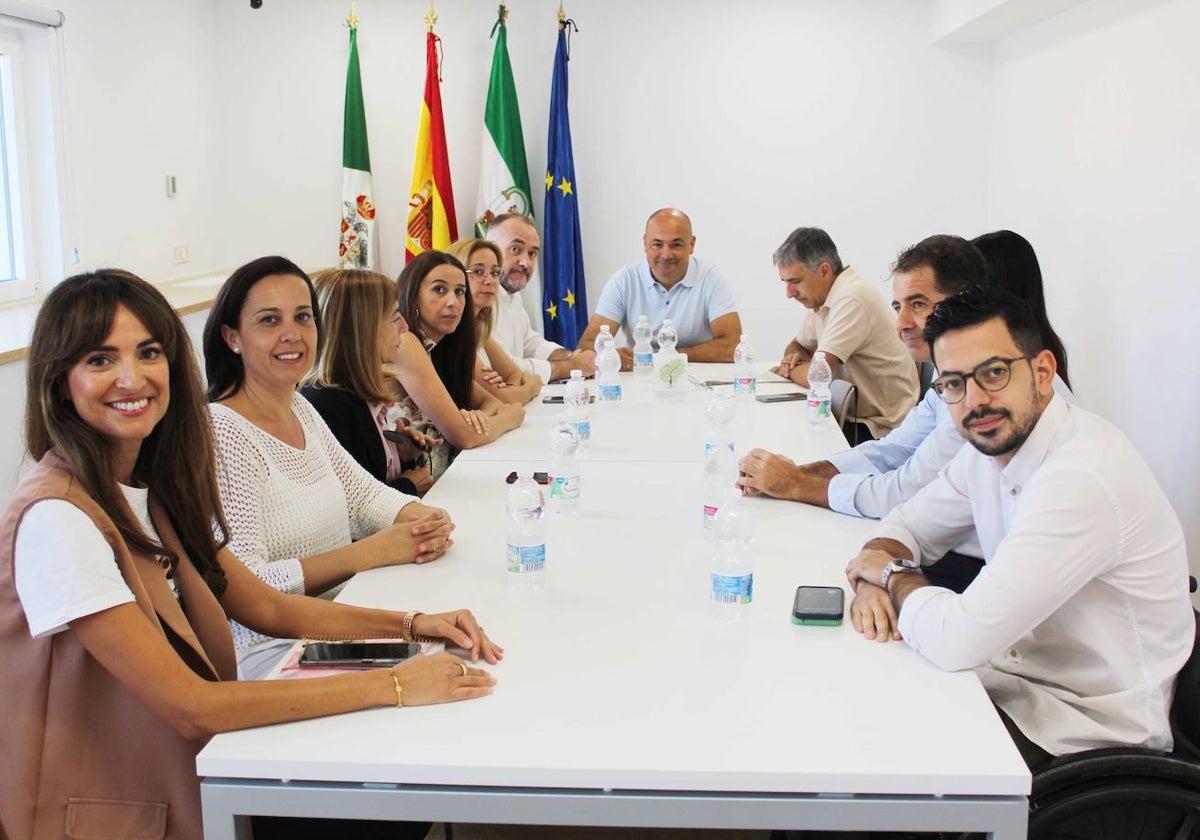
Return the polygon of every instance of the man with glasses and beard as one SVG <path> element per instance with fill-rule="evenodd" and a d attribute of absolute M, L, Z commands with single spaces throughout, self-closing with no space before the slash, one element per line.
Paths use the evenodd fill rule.
<path fill-rule="evenodd" d="M 927 319 L 924 333 L 940 375 L 932 382 L 967 442 L 935 481 L 891 512 L 845 572 L 857 595 L 851 613 L 856 630 L 885 643 L 896 629 L 913 649 L 944 670 L 975 669 L 1027 763 L 1034 769 L 1054 756 L 1101 747 L 1133 745 L 1168 751 L 1173 746 L 1168 715 L 1175 677 L 1191 651 L 1194 630 L 1182 530 L 1171 506 L 1145 462 L 1119 429 L 1054 394 L 1055 358 L 1044 346 L 1029 306 L 1012 296 L 977 286 L 943 300 Z M 973 528 L 978 535 L 986 565 L 962 594 L 929 584 L 920 567 L 942 556 Z M 889 725 L 920 725 L 897 717 Z"/>

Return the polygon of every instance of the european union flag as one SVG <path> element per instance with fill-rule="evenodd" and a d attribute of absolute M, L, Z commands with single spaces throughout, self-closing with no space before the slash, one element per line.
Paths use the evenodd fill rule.
<path fill-rule="evenodd" d="M 588 322 L 585 279 L 568 108 L 568 49 L 565 29 L 573 23 L 567 20 L 560 23 L 553 73 L 548 140 L 548 165 L 545 179 L 544 230 L 542 260 L 543 270 L 543 309 L 544 331 L 547 338 L 569 348 L 575 347 Z"/>

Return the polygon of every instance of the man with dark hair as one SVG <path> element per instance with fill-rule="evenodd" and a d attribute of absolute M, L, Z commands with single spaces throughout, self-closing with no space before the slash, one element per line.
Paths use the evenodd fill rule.
<path fill-rule="evenodd" d="M 503 257 L 501 284 L 503 291 L 498 295 L 492 337 L 520 368 L 536 374 L 545 382 L 568 378 L 572 369 L 581 369 L 586 377 L 594 373 L 594 350 L 569 351 L 535 331 L 519 294 L 532 277 L 540 251 L 540 238 L 531 218 L 518 213 L 505 213 L 490 221 L 486 237 L 500 247 Z"/>
<path fill-rule="evenodd" d="M 772 256 L 782 282 L 786 285 L 787 295 L 807 308 L 797 335 L 784 350 L 781 362 L 772 371 L 807 387 L 809 363 L 817 351 L 822 351 L 835 377 L 853 382 L 857 390 L 857 415 L 848 422 L 847 435 L 856 441 L 881 437 L 897 426 L 915 403 L 919 392 L 917 371 L 893 331 L 885 302 L 875 288 L 842 262 L 828 233 L 818 228 L 799 228 L 793 231 Z"/>
<path fill-rule="evenodd" d="M 868 441 L 823 461 L 800 465 L 783 456 L 755 448 L 741 460 L 739 484 L 746 493 L 759 493 L 825 507 L 850 515 L 879 518 L 934 479 L 941 468 L 955 455 L 964 442 L 955 426 L 944 403 L 929 391 L 896 429 L 878 440 Z M 892 281 L 896 332 L 917 365 L 930 361 L 929 347 L 921 335 L 928 315 L 942 299 L 965 288 L 986 283 L 987 269 L 981 254 L 970 243 L 958 236 L 933 235 L 901 252 L 894 265 Z M 971 539 L 961 550 L 978 558 Z"/>
<path fill-rule="evenodd" d="M 728 284 L 715 266 L 694 256 L 695 239 L 689 217 L 677 208 L 662 208 L 647 219 L 643 240 L 645 259 L 617 271 L 606 284 L 587 327 L 579 341 L 579 348 L 592 347 L 603 326 L 608 325 L 613 336 L 621 329 L 626 343 L 618 348 L 622 370 L 632 370 L 634 337 L 632 331 L 640 316 L 646 315 L 652 329 L 652 345 L 657 351 L 657 331 L 666 317 L 671 319 L 678 335 L 678 351 L 686 354 L 691 362 L 731 362 L 743 328 Z"/>
<path fill-rule="evenodd" d="M 885 642 L 897 629 L 913 649 L 944 670 L 975 669 L 1031 768 L 1053 756 L 1107 746 L 1130 745 L 1168 751 L 1172 744 L 1168 715 L 1175 677 L 1191 651 L 1194 629 L 1182 530 L 1166 496 L 1133 446 L 1114 426 L 1054 394 L 1055 358 L 1044 346 L 1033 313 L 1021 299 L 979 286 L 945 299 L 927 320 L 924 335 L 940 372 L 930 388 L 944 401 L 967 442 L 937 479 L 886 517 L 879 532 L 847 566 L 847 576 L 857 595 L 851 614 L 856 630 Z M 941 556 L 974 529 L 987 564 L 962 595 L 930 584 L 921 566 Z"/>

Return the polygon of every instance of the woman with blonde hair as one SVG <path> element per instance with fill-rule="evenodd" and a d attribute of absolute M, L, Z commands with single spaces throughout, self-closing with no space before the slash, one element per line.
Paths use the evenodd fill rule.
<path fill-rule="evenodd" d="M 239 683 L 228 618 L 266 634 L 344 639 L 420 635 L 441 638 L 493 663 L 502 655 L 467 610 L 431 615 L 364 609 L 281 592 L 257 579 L 227 548 L 228 528 L 222 512 L 204 392 L 183 323 L 155 287 L 124 271 L 106 270 L 65 279 L 48 294 L 35 323 L 27 364 L 26 446 L 36 465 L 10 498 L 0 523 L 0 683 L 5 687 L 6 713 L 0 717 L 0 746 L 6 767 L 0 778 L 0 834 L 13 838 L 112 837 L 133 836 L 201 840 L 203 833 L 195 755 L 214 733 L 382 706 L 408 706 L 480 697 L 490 693 L 494 678 L 447 653 L 414 657 L 397 666 L 317 679 Z"/>
<path fill-rule="evenodd" d="M 529 402 L 540 392 L 543 382 L 536 374 L 521 369 L 491 336 L 495 317 L 495 306 L 502 269 L 502 254 L 497 244 L 487 240 L 473 238 L 459 240 L 445 252 L 457 258 L 465 267 L 471 293 L 476 332 L 477 354 L 474 375 L 474 380 L 490 394 L 503 402 L 521 404 Z"/>
<path fill-rule="evenodd" d="M 384 368 L 397 364 L 402 337 L 409 329 L 398 308 L 397 284 L 384 275 L 361 269 L 334 270 L 319 273 L 314 282 L 325 331 L 316 366 L 301 393 L 316 409 L 345 450 L 376 479 L 409 494 L 423 496 L 432 484 L 428 455 L 430 447 L 442 444 L 442 440 L 413 424 L 414 417 L 398 404 L 391 384 L 395 381 Z"/>

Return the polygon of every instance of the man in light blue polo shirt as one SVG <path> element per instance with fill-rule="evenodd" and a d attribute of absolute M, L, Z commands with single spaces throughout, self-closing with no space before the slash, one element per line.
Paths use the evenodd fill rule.
<path fill-rule="evenodd" d="M 679 209 L 665 208 L 650 215 L 643 238 L 646 260 L 620 269 L 606 284 L 587 327 L 579 342 L 579 349 L 591 349 L 603 325 L 608 325 L 614 336 L 619 328 L 624 336 L 626 346 L 618 346 L 623 370 L 632 370 L 633 329 L 640 316 L 646 315 L 652 328 L 652 343 L 657 351 L 657 332 L 664 319 L 670 318 L 679 335 L 678 349 L 694 362 L 731 362 L 741 334 L 741 323 L 729 286 L 714 266 L 692 256 L 695 242 L 689 217 Z"/>

